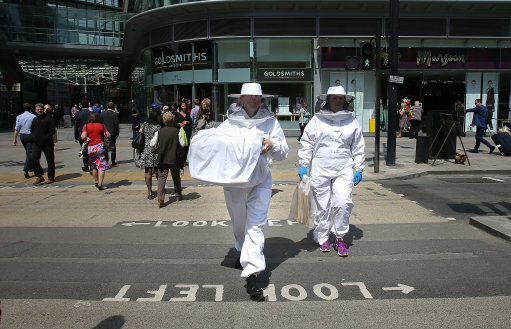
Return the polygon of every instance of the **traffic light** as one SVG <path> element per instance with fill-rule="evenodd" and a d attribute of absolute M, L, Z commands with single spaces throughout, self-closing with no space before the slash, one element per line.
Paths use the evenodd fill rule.
<path fill-rule="evenodd" d="M 359 60 L 357 57 L 351 56 L 346 56 L 345 59 L 345 66 L 346 70 L 355 70 L 359 69 L 360 63 L 359 65 Z"/>
<path fill-rule="evenodd" d="M 361 59 L 361 66 L 363 70 L 369 70 L 373 69 L 374 65 L 375 55 L 374 51 L 374 47 L 372 43 L 366 42 L 367 43 L 362 43 L 360 47 Z"/>

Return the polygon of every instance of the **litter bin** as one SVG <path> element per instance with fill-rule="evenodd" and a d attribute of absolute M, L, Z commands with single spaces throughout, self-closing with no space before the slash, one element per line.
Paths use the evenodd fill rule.
<path fill-rule="evenodd" d="M 415 163 L 428 163 L 429 157 L 429 142 L 430 144 L 429 136 L 418 136 L 416 140 L 416 148 L 415 159 Z"/>

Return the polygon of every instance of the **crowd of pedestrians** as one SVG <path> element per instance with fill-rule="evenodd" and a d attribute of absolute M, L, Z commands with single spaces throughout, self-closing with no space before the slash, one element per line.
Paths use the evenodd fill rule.
<path fill-rule="evenodd" d="M 207 97 L 201 101 L 194 99 L 192 108 L 189 98 L 183 98 L 179 104 L 166 105 L 162 107 L 158 104 L 152 104 L 149 110 L 148 119 L 142 124 L 143 113 L 134 101 L 130 102 L 130 116 L 132 124 L 133 138 L 138 131 L 144 135 L 145 144 L 141 152 L 139 167 L 144 167 L 148 199 L 153 199 L 152 184 L 153 173 L 158 180 L 160 175 L 158 193 L 158 203 L 160 207 L 164 205 L 165 185 L 169 170 L 174 181 L 177 201 L 182 200 L 179 172 L 186 164 L 188 146 L 175 146 L 181 127 L 188 141 L 200 130 L 211 128 L 216 126 L 211 109 L 211 102 Z M 119 113 L 114 102 L 108 102 L 106 107 L 97 103 L 84 106 L 80 102 L 70 108 L 66 106 L 67 112 L 72 119 L 75 142 L 80 144 L 82 163 L 82 172 L 90 172 L 99 191 L 104 189 L 103 183 L 106 170 L 117 165 L 117 139 L 119 135 Z M 58 122 L 55 118 L 55 109 L 59 106 L 39 103 L 34 106 L 26 102 L 23 106 L 24 112 L 17 117 L 14 133 L 13 145 L 17 147 L 19 138 L 25 149 L 25 163 L 23 169 L 25 178 L 31 178 L 30 171 L 37 177 L 33 185 L 50 184 L 55 181 L 55 144 L 57 140 L 57 132 Z M 166 128 L 158 140 L 162 146 L 159 150 L 154 150 L 150 142 L 161 128 Z M 47 163 L 47 181 L 39 160 L 44 152 Z"/>

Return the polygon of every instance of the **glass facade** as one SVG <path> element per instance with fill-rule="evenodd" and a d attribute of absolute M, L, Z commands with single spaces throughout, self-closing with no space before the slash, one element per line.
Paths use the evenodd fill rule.
<path fill-rule="evenodd" d="M 227 107 L 227 95 L 239 93 L 242 83 L 252 81 L 262 83 L 263 92 L 274 95 L 270 108 L 282 122 L 297 122 L 297 114 L 302 102 L 312 100 L 312 41 L 308 39 L 266 39 L 225 39 L 213 41 L 200 41 L 185 43 L 177 43 L 145 50 L 144 61 L 146 69 L 146 84 L 149 89 L 147 103 L 159 102 L 163 104 L 177 103 L 183 97 L 202 99 L 206 97 L 212 99 L 213 108 L 219 121 L 223 120 Z"/>
<path fill-rule="evenodd" d="M 399 40 L 399 75 L 404 77 L 404 83 L 398 87 L 398 99 L 406 98 L 423 103 L 426 116 L 433 111 L 449 112 L 457 101 L 464 103 L 468 108 L 472 107 L 476 98 L 482 99 L 483 104 L 494 111 L 493 126 L 499 126 L 511 116 L 510 109 L 511 43 L 507 41 L 477 39 L 465 40 L 454 40 L 410 38 Z M 326 90 L 329 86 L 339 82 L 347 87 L 347 91 L 355 96 L 355 113 L 364 130 L 368 131 L 369 119 L 374 117 L 374 86 L 375 78 L 374 71 L 346 70 L 344 59 L 348 56 L 357 56 L 360 44 L 369 40 L 359 39 L 350 40 L 329 38 L 322 40 L 322 89 Z M 388 73 L 388 56 L 387 43 L 382 41 L 382 61 L 383 69 L 381 78 L 383 104 L 386 109 Z M 473 114 L 466 114 L 464 126 L 465 131 L 476 131 L 470 126 Z M 386 124 L 386 111 L 380 119 Z M 352 85 L 354 80 L 358 86 Z"/>
<path fill-rule="evenodd" d="M 15 3 L 0 3 L 0 10 L 2 21 L 0 31 L 8 41 L 18 42 L 89 45 L 122 47 L 125 21 L 133 15 L 113 9 L 107 11 L 105 7 L 91 6 L 74 2 L 54 1 L 42 6 L 36 6 L 31 4 Z"/>

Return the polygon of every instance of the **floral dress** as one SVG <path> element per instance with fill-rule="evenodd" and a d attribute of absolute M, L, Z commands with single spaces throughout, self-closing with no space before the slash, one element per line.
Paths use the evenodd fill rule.
<path fill-rule="evenodd" d="M 157 167 L 158 162 L 157 161 L 157 154 L 151 152 L 152 148 L 150 145 L 150 142 L 156 132 L 161 128 L 159 124 L 152 124 L 144 123 L 142 126 L 142 130 L 144 134 L 145 140 L 145 145 L 140 159 L 141 163 L 141 166 L 148 167 Z"/>

